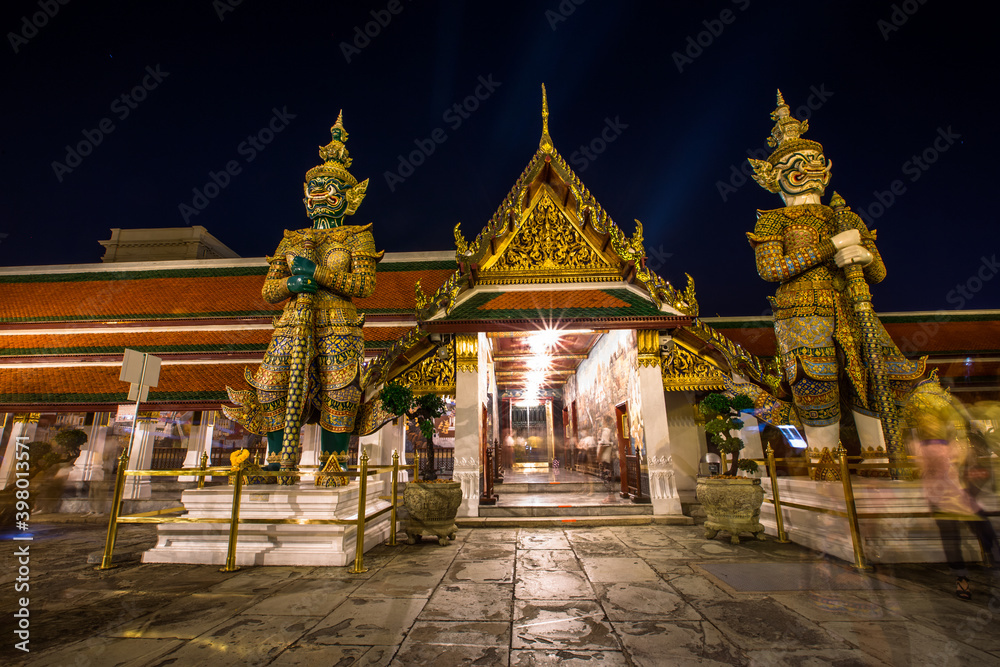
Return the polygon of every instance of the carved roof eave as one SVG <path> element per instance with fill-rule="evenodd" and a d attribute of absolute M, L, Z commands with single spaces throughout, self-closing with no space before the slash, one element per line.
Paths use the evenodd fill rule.
<path fill-rule="evenodd" d="M 782 385 L 780 371 L 775 360 L 763 358 L 754 355 L 737 343 L 731 340 L 696 317 L 688 326 L 684 326 L 673 334 L 676 339 L 683 341 L 690 350 L 711 361 L 716 367 L 730 375 L 737 374 L 780 398 L 787 398 L 787 391 Z"/>
<path fill-rule="evenodd" d="M 409 369 L 424 359 L 436 349 L 436 344 L 430 341 L 428 337 L 429 333 L 418 325 L 414 327 L 401 337 L 391 346 L 375 357 L 364 364 L 362 385 L 366 390 L 385 383 Z"/>
<path fill-rule="evenodd" d="M 603 254 L 625 268 L 621 279 L 644 287 L 651 301 L 666 312 L 696 317 L 698 312 L 693 279 L 687 274 L 688 282 L 684 290 L 678 290 L 646 266 L 641 223 L 637 219 L 635 234 L 630 238 L 625 235 L 556 150 L 547 151 L 540 148 L 535 153 L 509 193 L 471 245 L 466 242 L 457 224 L 454 230 L 458 269 L 430 298 L 419 294 L 417 312 L 418 320 L 429 320 L 441 309 L 450 312 L 459 296 L 464 290 L 475 286 L 475 270 L 499 249 L 498 240 L 510 232 L 525 209 L 531 186 L 544 168 L 550 167 L 567 188 L 567 199 L 559 205 L 573 211 L 581 221 L 584 232 L 592 243 L 603 250 Z"/>

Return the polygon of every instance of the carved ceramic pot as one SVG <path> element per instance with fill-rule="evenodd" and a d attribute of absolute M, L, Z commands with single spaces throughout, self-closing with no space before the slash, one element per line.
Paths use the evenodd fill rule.
<path fill-rule="evenodd" d="M 437 537 L 440 545 L 447 545 L 450 539 L 454 539 L 457 529 L 455 518 L 462 499 L 462 491 L 460 482 L 437 482 L 431 483 L 411 482 L 406 485 L 403 498 L 405 506 L 409 514 L 405 527 L 408 544 L 413 544 L 425 534 L 431 534 Z"/>
<path fill-rule="evenodd" d="M 764 528 L 759 521 L 763 495 L 760 479 L 740 477 L 741 478 L 701 478 L 697 480 L 696 496 L 706 512 L 705 537 L 712 540 L 720 530 L 730 532 L 732 544 L 739 544 L 739 533 L 744 532 L 752 533 L 757 539 L 764 540 Z"/>

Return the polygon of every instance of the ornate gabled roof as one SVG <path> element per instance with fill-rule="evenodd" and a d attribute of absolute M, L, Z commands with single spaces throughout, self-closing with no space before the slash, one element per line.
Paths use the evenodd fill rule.
<path fill-rule="evenodd" d="M 467 244 L 457 224 L 454 231 L 459 268 L 430 298 L 417 290 L 418 317 L 423 320 L 448 316 L 463 294 L 477 285 L 596 282 L 621 282 L 634 284 L 642 288 L 656 309 L 679 315 L 697 316 L 697 305 L 692 278 L 682 292 L 646 267 L 641 223 L 636 221 L 636 231 L 629 237 L 619 228 L 554 147 L 548 133 L 547 106 L 543 99 L 543 134 L 536 152 L 497 211 L 472 243 Z"/>

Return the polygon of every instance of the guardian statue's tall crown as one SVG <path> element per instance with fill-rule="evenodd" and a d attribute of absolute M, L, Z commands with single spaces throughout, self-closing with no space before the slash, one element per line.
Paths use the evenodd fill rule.
<path fill-rule="evenodd" d="M 304 177 L 307 182 L 321 175 L 331 176 L 337 178 L 349 186 L 357 185 L 357 180 L 348 170 L 352 162 L 345 144 L 349 136 L 343 125 L 342 112 L 341 110 L 335 123 L 331 128 L 331 140 L 327 145 L 319 147 L 319 156 L 324 159 L 324 164 L 311 168 Z"/>
<path fill-rule="evenodd" d="M 780 90 L 777 90 L 777 108 L 769 115 L 775 124 L 767 141 L 768 145 L 775 149 L 768 158 L 768 162 L 773 165 L 777 164 L 782 158 L 796 151 L 811 149 L 823 152 L 823 146 L 817 142 L 800 138 L 808 129 L 808 120 L 800 121 L 791 116 L 789 107 L 786 103 Z"/>

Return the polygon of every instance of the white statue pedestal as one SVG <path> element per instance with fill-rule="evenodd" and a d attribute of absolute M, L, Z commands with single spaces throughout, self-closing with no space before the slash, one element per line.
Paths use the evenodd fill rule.
<path fill-rule="evenodd" d="M 236 552 L 236 565 L 325 566 L 343 566 L 354 563 L 357 529 L 355 525 L 320 524 L 252 524 L 240 523 Z M 221 523 L 170 523 L 158 525 L 157 545 L 143 554 L 143 563 L 182 563 L 224 565 L 227 557 L 233 487 L 225 487 L 185 490 L 181 496 L 187 518 L 225 518 Z M 261 485 L 243 486 L 240 505 L 240 519 L 356 519 L 359 505 L 359 484 L 355 481 L 346 487 L 318 488 L 309 483 L 296 486 Z M 365 523 L 364 547 L 366 551 L 388 539 L 391 513 L 387 512 Z M 367 515 L 388 507 L 390 503 L 377 497 L 385 492 L 385 482 L 369 480 L 367 486 Z"/>
<path fill-rule="evenodd" d="M 946 561 L 940 533 L 933 518 L 909 518 L 902 515 L 929 511 L 921 483 L 852 476 L 851 481 L 858 514 L 886 514 L 886 518 L 858 520 L 865 558 L 872 563 L 942 563 Z M 778 486 L 785 532 L 791 541 L 853 563 L 854 555 L 848 518 L 790 507 L 784 503 L 792 503 L 846 512 L 842 481 L 814 481 L 804 477 L 778 477 Z M 969 563 L 978 562 L 981 557 L 978 542 L 970 530 L 964 526 L 960 532 L 963 557 Z M 768 535 L 777 536 L 774 504 L 766 502 L 762 507 L 760 520 Z M 997 511 L 997 497 L 979 498 L 987 511 Z M 762 484 L 767 499 L 772 497 L 770 481 L 765 478 Z M 1000 529 L 1000 524 L 994 519 L 994 526 Z"/>

